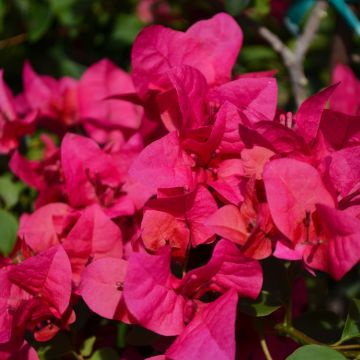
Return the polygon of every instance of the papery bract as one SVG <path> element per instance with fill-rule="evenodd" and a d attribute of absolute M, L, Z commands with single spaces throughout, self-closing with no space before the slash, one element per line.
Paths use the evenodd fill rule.
<path fill-rule="evenodd" d="M 35 128 L 35 123 L 37 115 L 37 111 L 32 111 L 23 117 L 19 117 L 16 111 L 16 107 L 15 100 L 10 90 L 3 79 L 3 71 L 1 68 L 0 73 L 0 153 L 7 153 L 19 146 L 19 140 L 21 136 L 32 133 Z"/>
<path fill-rule="evenodd" d="M 186 186 L 190 189 L 193 185 L 193 178 L 191 170 L 191 166 L 194 160 L 181 149 L 178 136 L 176 132 L 172 132 L 147 146 L 135 160 L 130 168 L 129 173 L 132 179 L 145 185 L 155 194 L 158 188 Z"/>
<path fill-rule="evenodd" d="M 199 21 L 191 27 L 184 33 L 176 31 L 157 25 L 146 28 L 139 34 L 133 46 L 132 53 L 132 63 L 134 83 L 141 97 L 145 97 L 151 87 L 155 88 L 163 74 L 174 66 L 189 65 L 201 71 L 209 84 L 218 84 L 230 80 L 231 71 L 242 43 L 242 32 L 231 16 L 221 13 L 208 20 Z M 226 53 L 226 58 L 222 55 Z"/>
<path fill-rule="evenodd" d="M 91 310 L 103 317 L 110 319 L 114 319 L 129 322 L 127 311 L 123 298 L 123 286 L 127 268 L 127 264 L 125 260 L 117 258 L 113 258 L 109 257 L 96 260 L 86 267 L 82 275 L 79 291 L 85 302 Z"/>
<path fill-rule="evenodd" d="M 202 266 L 189 271 L 184 277 L 181 282 L 181 291 L 189 296 L 191 295 L 198 298 L 207 291 L 216 291 L 222 293 L 232 289 L 236 290 L 240 296 L 256 299 L 260 292 L 262 287 L 262 270 L 258 261 L 247 258 L 236 245 L 227 240 L 222 239 L 215 246 L 212 257 L 208 263 Z"/>
<path fill-rule="evenodd" d="M 199 186 L 194 191 L 188 192 L 181 191 L 173 196 L 162 196 L 148 202 L 145 207 L 146 220 L 142 225 L 143 230 L 145 233 L 144 242 L 151 250 L 155 250 L 162 246 L 167 239 L 171 247 L 177 248 L 181 245 L 180 252 L 183 256 L 190 240 L 193 247 L 210 241 L 214 234 L 212 230 L 207 227 L 204 223 L 208 217 L 216 211 L 217 207 L 215 200 L 205 187 Z M 157 221 L 164 221 L 164 218 L 159 218 L 159 213 L 172 215 L 172 219 L 167 220 L 172 221 L 176 228 L 175 238 L 169 237 L 166 238 L 164 233 L 157 238 L 149 237 L 152 226 L 158 226 Z M 146 215 L 148 209 L 152 211 L 151 214 Z M 181 242 L 177 239 L 179 235 L 182 237 Z M 165 231 L 166 235 L 172 235 Z"/>
<path fill-rule="evenodd" d="M 311 246 L 307 246 L 305 250 L 304 257 L 305 262 L 309 267 L 325 271 L 332 275 L 334 279 L 339 280 L 360 260 L 360 245 L 359 241 L 360 231 L 360 220 L 342 211 L 327 206 L 318 204 L 316 208 L 319 215 L 321 227 L 322 230 L 319 235 L 318 242 Z"/>
<path fill-rule="evenodd" d="M 360 117 L 348 115 L 330 110 L 325 110 L 323 113 L 320 126 L 320 130 L 328 146 L 332 150 L 340 150 L 345 147 L 356 145 L 360 145 Z"/>
<path fill-rule="evenodd" d="M 84 210 L 73 227 L 64 239 L 62 243 L 70 259 L 74 279 L 76 283 L 79 281 L 81 273 L 85 267 L 90 261 L 106 257 L 121 258 L 123 251 L 122 236 L 121 231 L 102 210 L 98 205 L 94 204 Z"/>
<path fill-rule="evenodd" d="M 346 148 L 333 153 L 325 160 L 330 161 L 327 170 L 330 180 L 334 187 L 341 195 L 343 197 L 349 194 L 353 188 L 359 185 L 360 179 L 360 146 L 355 146 Z"/>
<path fill-rule="evenodd" d="M 268 204 L 259 202 L 257 195 L 256 183 L 254 178 L 250 178 L 246 185 L 244 191 L 244 200 L 239 208 L 232 205 L 225 205 L 213 214 L 207 221 L 208 226 L 213 229 L 215 233 L 242 246 L 242 252 L 247 256 L 256 259 L 262 259 L 271 255 L 274 235 L 274 225 L 270 215 Z"/>
<path fill-rule="evenodd" d="M 12 343 L 4 345 L 0 345 L 0 355 L 1 359 L 6 360 L 15 360 L 19 359 L 24 360 L 39 360 L 38 354 L 34 348 L 30 346 L 30 344 L 25 341 L 24 341 L 22 345 L 19 347 L 16 345 Z"/>
<path fill-rule="evenodd" d="M 3 310 L 0 317 L 0 323 L 6 324 L 7 334 L 0 330 L 0 341 L 4 344 L 5 350 L 8 346 L 14 354 L 23 344 L 24 331 L 28 330 L 32 332 L 36 341 L 49 341 L 61 328 L 65 328 L 75 320 L 75 314 L 69 306 L 71 291 L 71 268 L 69 260 L 62 246 L 58 245 L 25 260 L 18 264 L 9 265 L 0 269 L 0 277 L 2 286 L 0 306 Z"/>
<path fill-rule="evenodd" d="M 74 134 L 67 134 L 62 141 L 61 150 L 61 161 L 65 183 L 65 189 L 69 203 L 72 207 L 81 208 L 96 203 L 100 204 L 109 216 L 114 217 L 124 215 L 131 215 L 135 211 L 133 201 L 120 189 L 126 180 L 116 167 L 116 163 L 111 155 L 103 151 L 93 140 Z"/>
<path fill-rule="evenodd" d="M 206 358 L 216 360 L 230 360 L 235 358 L 235 330 L 236 308 L 238 297 L 235 291 L 231 290 L 215 301 L 209 304 L 198 312 L 194 318 L 166 352 L 166 357 L 176 360 L 187 359 L 197 359 L 202 358 L 205 353 Z"/>
<path fill-rule="evenodd" d="M 267 77 L 265 78 L 241 78 L 227 83 L 211 90 L 209 94 L 209 102 L 219 106 L 223 104 L 227 101 L 235 105 L 238 109 L 242 111 L 251 123 L 255 123 L 262 120 L 272 120 L 274 117 L 276 109 L 277 97 L 277 87 L 276 80 L 272 78 Z"/>
<path fill-rule="evenodd" d="M 58 80 L 48 76 L 40 76 L 34 71 L 29 62 L 25 62 L 23 72 L 24 94 L 27 104 L 30 109 L 39 111 L 41 124 L 51 129 L 56 132 L 62 133 L 65 129 L 78 123 L 78 85 L 76 80 L 68 77 L 64 77 Z"/>
<path fill-rule="evenodd" d="M 40 208 L 31 214 L 30 215 L 24 214 L 21 218 L 18 236 L 25 241 L 28 246 L 36 253 L 47 250 L 51 247 L 60 243 L 65 232 L 67 223 L 66 218 L 70 219 L 71 215 L 75 216 L 75 220 L 79 215 L 75 213 L 71 207 L 63 203 L 51 203 Z"/>
<path fill-rule="evenodd" d="M 294 243 L 308 242 L 314 236 L 315 230 L 315 226 L 311 216 L 315 209 L 316 204 L 322 204 L 330 206 L 335 206 L 334 199 L 325 187 L 320 175 L 314 167 L 300 161 L 292 159 L 278 159 L 270 162 L 265 166 L 263 176 L 267 199 L 273 220 L 278 229 Z"/>
<path fill-rule="evenodd" d="M 182 295 L 176 293 L 171 285 L 178 280 L 170 274 L 170 248 L 163 248 L 159 254 L 151 256 L 145 253 L 133 253 L 129 259 L 128 265 L 128 269 L 124 285 L 124 296 L 126 305 L 130 312 L 141 325 L 160 334 L 168 336 L 180 334 L 185 327 L 184 318 L 184 308 L 186 300 Z"/>
<path fill-rule="evenodd" d="M 41 297 L 50 304 L 54 306 L 55 310 L 60 314 L 64 313 L 69 303 L 71 291 L 71 266 L 67 255 L 62 246 L 54 246 L 48 250 L 28 259 L 14 267 L 9 272 L 9 277 L 10 281 L 22 288 L 33 296 Z"/>
<path fill-rule="evenodd" d="M 355 115 L 359 114 L 359 109 L 360 103 L 358 97 L 358 93 L 360 89 L 360 83 L 351 69 L 351 68 L 343 64 L 338 63 L 335 67 L 332 73 L 332 83 L 340 83 L 334 93 L 330 102 L 330 108 L 333 110 L 348 114 L 349 115 Z"/>
<path fill-rule="evenodd" d="M 126 94 L 133 93 L 135 90 L 130 75 L 116 66 L 109 59 L 103 59 L 88 68 L 82 76 L 79 85 L 79 116 L 89 134 L 98 141 L 105 142 L 102 138 L 97 136 L 97 132 L 91 127 L 99 128 L 108 132 L 112 130 L 123 130 L 124 128 L 135 129 L 139 128 L 142 117 L 142 108 L 128 101 L 109 99 L 112 95 Z"/>
<path fill-rule="evenodd" d="M 184 65 L 172 68 L 167 72 L 172 88 L 166 90 L 157 96 L 156 99 L 159 109 L 161 117 L 166 128 L 170 131 L 178 130 L 185 133 L 187 130 L 205 125 L 208 119 L 206 112 L 206 105 L 205 100 L 208 88 L 205 78 L 199 70 L 189 66 Z"/>
<path fill-rule="evenodd" d="M 306 143 L 309 143 L 315 139 L 320 125 L 321 116 L 325 105 L 336 88 L 338 84 L 335 84 L 327 88 L 305 100 L 301 105 L 296 115 L 296 121 L 297 131 L 304 139 Z"/>

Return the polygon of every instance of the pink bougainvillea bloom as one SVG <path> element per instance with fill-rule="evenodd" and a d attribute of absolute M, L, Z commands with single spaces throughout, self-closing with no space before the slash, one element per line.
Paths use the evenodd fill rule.
<path fill-rule="evenodd" d="M 333 197 L 326 188 L 317 170 L 309 164 L 293 159 L 280 159 L 269 162 L 264 169 L 263 178 L 266 192 L 266 196 L 272 218 L 277 228 L 289 239 L 295 244 L 300 243 L 305 243 L 314 237 L 316 231 L 312 216 L 316 208 L 316 204 L 322 204 L 334 207 L 335 203 Z"/>
<path fill-rule="evenodd" d="M 176 335 L 180 334 L 185 327 L 184 320 L 184 308 L 187 301 L 183 295 L 177 294 L 173 284 L 180 281 L 170 273 L 170 248 L 163 248 L 157 255 L 150 255 L 146 253 L 133 253 L 129 259 L 128 265 L 128 269 L 124 285 L 124 296 L 126 305 L 129 311 L 142 326 L 160 334 L 168 336 Z"/>
<path fill-rule="evenodd" d="M 262 273 L 262 269 L 259 262 L 246 257 L 235 244 L 227 240 L 222 239 L 216 244 L 210 261 L 204 265 L 188 272 L 184 277 L 180 285 L 181 291 L 189 296 L 199 298 L 208 291 L 216 291 L 222 293 L 230 289 L 236 290 L 240 296 L 247 297 L 254 299 L 258 296 L 261 290 L 263 280 Z"/>
<path fill-rule="evenodd" d="M 243 142 L 239 133 L 239 125 L 245 124 L 250 126 L 249 120 L 247 118 L 236 106 L 227 101 L 219 108 L 219 109 L 216 115 L 218 119 L 223 118 L 223 122 L 225 123 L 225 127 L 219 147 L 220 153 L 239 153 L 245 146 Z"/>
<path fill-rule="evenodd" d="M 175 67 L 167 71 L 166 75 L 169 80 L 164 79 L 158 90 L 160 92 L 155 98 L 161 118 L 166 128 L 170 131 L 178 129 L 182 138 L 190 129 L 208 125 L 212 122 L 212 118 L 215 113 L 224 103 L 229 102 L 235 105 L 238 110 L 252 123 L 263 120 L 272 120 L 275 114 L 277 99 L 277 89 L 276 80 L 270 77 L 262 78 L 241 78 L 210 89 L 207 84 L 205 78 L 200 71 L 190 66 L 184 65 Z M 228 117 L 228 121 L 234 121 Z"/>
<path fill-rule="evenodd" d="M 39 138 L 44 145 L 43 158 L 40 160 L 28 160 L 17 151 L 14 152 L 10 160 L 9 165 L 12 172 L 28 185 L 36 189 L 39 193 L 35 203 L 35 208 L 38 208 L 43 205 L 53 202 L 65 201 L 66 199 L 64 192 L 64 182 L 61 169 L 60 158 L 60 151 L 49 136 L 42 134 Z"/>
<path fill-rule="evenodd" d="M 242 125 L 239 126 L 239 130 L 241 139 L 246 145 L 246 147 L 260 146 L 271 150 L 279 154 L 285 154 L 298 153 L 302 154 L 307 152 L 308 150 L 304 141 L 300 135 L 299 135 L 291 129 L 279 123 L 267 121 L 262 121 L 257 123 L 250 129 Z"/>
<path fill-rule="evenodd" d="M 75 315 L 69 306 L 71 291 L 71 266 L 67 255 L 62 246 L 58 245 L 27 259 L 20 263 L 3 267 L 0 271 L 0 276 L 2 285 L 1 296 L 1 307 L 5 306 L 0 315 L 2 324 L 6 324 L 7 334 L 1 332 L 0 338 L 2 343 L 14 342 L 15 346 L 22 343 L 23 335 L 26 329 L 32 331 L 37 341 L 46 341 L 53 337 L 61 327 L 65 327 L 75 320 Z"/>
<path fill-rule="evenodd" d="M 320 130 L 327 145 L 330 150 L 340 150 L 343 148 L 352 146 L 356 145 L 360 145 L 360 120 L 359 116 L 354 116 L 348 115 L 334 111 L 330 110 L 325 110 L 323 113 L 320 126 Z"/>
<path fill-rule="evenodd" d="M 206 101 L 205 103 L 208 87 L 204 76 L 198 69 L 186 65 L 174 67 L 167 71 L 167 76 L 171 85 L 165 88 L 162 93 L 157 96 L 156 99 L 161 117 L 165 126 L 169 131 L 178 130 L 183 133 L 190 129 L 202 126 L 207 124 L 209 117 L 207 116 Z"/>
<path fill-rule="evenodd" d="M 320 232 L 317 237 L 312 246 L 307 246 L 304 253 L 304 260 L 307 265 L 312 268 L 322 270 L 332 275 L 334 279 L 339 280 L 360 260 L 360 246 L 359 242 L 360 230 L 360 219 L 352 216 L 343 211 L 338 210 L 328 206 L 318 204 L 316 207 L 321 228 Z"/>
<path fill-rule="evenodd" d="M 100 207 L 96 204 L 90 206 L 79 212 L 62 203 L 53 203 L 40 208 L 30 215 L 23 216 L 20 223 L 19 236 L 34 252 L 38 253 L 46 250 L 52 246 L 58 244 L 62 244 L 69 257 L 72 269 L 73 279 L 74 283 L 78 284 L 81 273 L 87 264 L 92 260 L 104 257 L 114 257 L 121 258 L 123 252 L 122 237 L 121 230 L 108 218 Z"/>
<path fill-rule="evenodd" d="M 243 168 L 244 176 L 249 177 L 254 177 L 259 181 L 262 177 L 263 169 L 265 165 L 275 153 L 272 150 L 255 145 L 252 149 L 244 149 L 241 153 L 241 163 Z"/>
<path fill-rule="evenodd" d="M 268 204 L 259 202 L 257 198 L 255 178 L 251 178 L 246 185 L 245 190 L 245 198 L 239 208 L 233 205 L 225 205 L 217 211 L 207 220 L 207 224 L 215 231 L 215 233 L 242 246 L 242 251 L 245 255 L 255 259 L 262 259 L 271 255 L 276 233 L 269 209 Z"/>
<path fill-rule="evenodd" d="M 210 85 L 224 83 L 230 79 L 231 72 L 242 43 L 242 31 L 232 17 L 224 13 L 220 13 L 208 20 L 199 21 L 193 25 L 184 33 L 157 25 L 146 28 L 141 31 L 134 43 L 132 50 L 132 61 L 133 77 L 136 89 L 141 97 L 147 96 L 150 89 L 156 89 L 162 76 L 173 67 L 183 65 L 188 65 L 200 70 Z"/>
<path fill-rule="evenodd" d="M 36 350 L 32 347 L 25 341 L 24 340 L 23 344 L 19 346 L 16 341 L 5 345 L 0 345 L 0 355 L 1 359 L 6 360 L 15 360 L 19 359 L 24 360 L 39 360 L 38 354 L 37 354 Z"/>
<path fill-rule="evenodd" d="M 147 146 L 134 161 L 129 170 L 130 177 L 143 184 L 155 195 L 158 188 L 185 186 L 192 189 L 194 182 L 191 167 L 194 163 L 193 159 L 180 148 L 179 138 L 176 132 L 172 132 Z"/>
<path fill-rule="evenodd" d="M 305 100 L 301 105 L 296 115 L 295 122 L 296 120 L 296 129 L 299 134 L 304 138 L 305 142 L 309 144 L 316 138 L 320 124 L 322 114 L 326 103 L 335 90 L 338 84 L 334 84 Z"/>
<path fill-rule="evenodd" d="M 123 298 L 123 286 L 127 268 L 127 263 L 125 260 L 117 258 L 108 257 L 106 258 L 98 259 L 87 266 L 82 275 L 79 288 L 79 292 L 90 309 L 101 316 L 110 319 L 118 320 L 129 323 L 130 322 L 129 317 Z"/>
<path fill-rule="evenodd" d="M 273 120 L 276 111 L 277 97 L 277 87 L 276 80 L 270 77 L 258 78 L 248 78 L 241 78 L 224 84 L 211 90 L 209 94 L 209 102 L 218 106 L 222 105 L 226 101 L 227 101 L 233 104 L 244 113 L 247 118 L 252 124 L 262 120 Z"/>
<path fill-rule="evenodd" d="M 23 289 L 30 294 L 34 296 L 40 297 L 51 305 L 58 314 L 63 314 L 69 305 L 71 290 L 71 266 L 67 255 L 62 246 L 54 246 L 48 250 L 26 260 L 10 269 L 8 275 L 10 281 Z"/>
<path fill-rule="evenodd" d="M 325 159 L 325 162 L 328 162 L 327 173 L 330 180 L 332 184 L 337 191 L 343 197 L 349 195 L 351 191 L 359 185 L 360 179 L 360 146 L 355 146 L 351 147 L 348 147 L 333 153 Z"/>
<path fill-rule="evenodd" d="M 26 116 L 22 117 L 17 116 L 15 100 L 10 90 L 4 81 L 3 76 L 3 71 L 1 68 L 0 73 L 0 153 L 8 153 L 12 150 L 18 147 L 20 137 L 33 132 L 35 128 L 35 121 L 38 114 L 34 111 L 29 112 Z"/>
<path fill-rule="evenodd" d="M 58 245 L 62 240 L 68 230 L 67 227 L 73 225 L 80 215 L 69 206 L 63 203 L 52 203 L 39 208 L 31 214 L 23 214 L 20 220 L 20 224 L 18 232 L 18 237 L 24 240 L 27 245 L 36 253 L 44 251 L 55 245 Z"/>
<path fill-rule="evenodd" d="M 150 255 L 146 253 L 134 253 L 130 256 L 124 287 L 124 295 L 126 304 L 130 312 L 141 325 L 162 335 L 176 335 L 181 333 L 187 323 L 192 319 L 198 308 L 204 306 L 198 299 L 208 291 L 225 292 L 230 289 L 235 289 L 240 295 L 255 298 L 259 295 L 262 285 L 262 273 L 260 265 L 257 261 L 246 258 L 235 245 L 226 240 L 222 240 L 216 245 L 211 259 L 208 264 L 190 271 L 181 280 L 172 275 L 170 269 L 171 252 L 169 248 L 163 248 L 155 255 Z"/>
<path fill-rule="evenodd" d="M 230 290 L 215 301 L 204 306 L 195 316 L 166 352 L 166 358 L 170 358 L 175 360 L 196 359 L 201 359 L 206 353 L 206 358 L 210 360 L 231 360 L 235 358 L 235 331 L 236 309 L 238 298 L 236 291 Z"/>
<path fill-rule="evenodd" d="M 332 83 L 340 83 L 336 90 L 335 90 L 330 102 L 330 108 L 333 110 L 348 114 L 349 115 L 359 115 L 360 102 L 358 96 L 360 88 L 360 83 L 351 68 L 343 64 L 338 63 L 335 67 L 332 74 Z"/>
<path fill-rule="evenodd" d="M 108 59 L 103 59 L 88 68 L 81 77 L 79 84 L 79 116 L 86 130 L 92 138 L 100 142 L 104 142 L 107 140 L 102 135 L 102 130 L 105 134 L 115 130 L 134 129 L 139 128 L 142 119 L 143 111 L 141 107 L 125 100 L 109 99 L 112 96 L 117 95 L 134 93 L 135 89 L 129 74 L 119 68 Z"/>
<path fill-rule="evenodd" d="M 236 205 L 240 205 L 244 201 L 244 196 L 243 196 L 245 184 L 245 180 L 243 176 L 242 164 L 241 159 L 227 159 L 223 160 L 219 163 L 217 167 L 209 169 L 210 176 L 207 180 L 208 186 L 212 188 L 216 191 L 217 195 L 222 201 L 231 203 Z"/>
<path fill-rule="evenodd" d="M 69 127 L 73 126 L 78 123 L 78 84 L 76 80 L 68 77 L 64 77 L 58 80 L 48 76 L 43 76 L 39 75 L 34 71 L 29 62 L 25 62 L 23 71 L 24 97 L 29 108 L 35 110 L 39 111 L 40 121 L 43 126 L 47 127 L 56 132 L 62 133 Z"/>
<path fill-rule="evenodd" d="M 176 217 L 169 213 L 161 211 L 151 210 L 145 210 L 141 225 L 141 234 L 145 247 L 150 250 L 156 250 L 168 244 L 172 247 L 172 255 L 177 258 L 182 259 L 185 257 L 186 252 L 190 238 L 190 230 L 187 226 L 185 221 L 181 220 L 179 221 Z"/>
<path fill-rule="evenodd" d="M 233 241 L 241 245 L 245 243 L 248 236 L 248 232 L 247 223 L 245 219 L 241 214 L 240 210 L 236 206 L 232 205 L 225 205 L 219 209 L 208 219 L 207 223 L 210 227 L 214 229 L 215 233 L 225 238 Z"/>
<path fill-rule="evenodd" d="M 144 218 L 142 224 L 142 236 L 145 246 L 151 250 L 155 250 L 169 243 L 177 255 L 183 258 L 189 245 L 189 240 L 194 247 L 204 243 L 214 241 L 214 232 L 204 224 L 207 218 L 216 211 L 217 207 L 215 200 L 207 189 L 202 186 L 198 186 L 195 190 L 185 193 L 183 189 L 179 189 L 170 196 L 164 195 L 148 202 L 145 207 Z M 173 226 L 173 231 L 169 230 Z"/>
<path fill-rule="evenodd" d="M 74 282 L 79 283 L 81 273 L 85 267 L 90 261 L 106 257 L 115 257 L 120 259 L 123 253 L 122 235 L 120 228 L 116 225 L 111 220 L 96 203 L 84 210 L 75 224 L 62 242 L 63 246 L 69 257 L 72 268 Z"/>
<path fill-rule="evenodd" d="M 68 133 L 64 138 L 61 145 L 61 161 L 65 185 L 65 191 L 70 205 L 75 208 L 81 208 L 96 203 L 100 204 L 109 216 L 114 217 L 133 214 L 135 210 L 134 204 L 129 196 L 122 191 L 122 186 L 126 180 L 123 173 L 119 171 L 114 160 L 111 155 L 103 151 L 93 140 L 77 135 Z"/>

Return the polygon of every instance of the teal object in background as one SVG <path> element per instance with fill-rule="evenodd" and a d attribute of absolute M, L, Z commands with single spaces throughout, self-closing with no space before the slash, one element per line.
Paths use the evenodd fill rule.
<path fill-rule="evenodd" d="M 329 3 L 335 7 L 335 8 L 344 19 L 347 23 L 355 32 L 359 37 L 360 35 L 360 22 L 359 20 L 351 9 L 346 3 L 345 0 L 329 0 Z M 359 1 L 353 1 L 353 3 L 358 4 L 360 3 Z"/>
<path fill-rule="evenodd" d="M 316 0 L 295 0 L 292 5 L 288 11 L 286 16 L 285 19 L 285 23 L 289 30 L 289 31 L 295 35 L 299 34 L 300 29 L 300 25 L 306 14 L 315 3 Z"/>
<path fill-rule="evenodd" d="M 315 4 L 316 0 L 295 0 L 294 2 L 288 11 L 284 21 L 289 31 L 295 35 L 298 35 L 300 30 L 300 25 L 304 18 L 306 14 L 314 4 Z M 345 0 L 328 0 L 328 1 L 344 19 L 348 25 L 352 28 L 357 35 L 360 36 L 360 22 L 359 20 L 352 10 L 347 4 Z M 360 4 L 360 0 L 349 0 L 348 3 L 356 4 Z"/>

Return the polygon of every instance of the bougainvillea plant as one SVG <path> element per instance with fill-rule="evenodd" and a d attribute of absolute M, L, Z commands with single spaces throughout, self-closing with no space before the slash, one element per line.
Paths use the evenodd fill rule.
<path fill-rule="evenodd" d="M 154 359 L 275 360 L 360 358 L 360 300 L 355 300 L 346 322 L 335 328 L 336 337 L 329 340 L 304 326 L 304 313 L 314 328 L 328 320 L 311 317 L 311 303 L 307 288 L 321 284 L 321 278 L 328 276 L 338 284 L 360 261 L 360 148 L 359 83 L 349 68 L 338 64 L 333 75 L 333 84 L 305 100 L 294 115 L 277 108 L 277 83 L 273 72 L 233 74 L 233 67 L 243 42 L 242 30 L 233 18 L 222 12 L 209 19 L 197 22 L 184 33 L 157 25 L 143 29 L 133 44 L 129 74 L 105 58 L 87 69 L 79 81 L 66 77 L 59 79 L 37 74 L 29 63 L 24 63 L 23 92 L 14 96 L 0 75 L 0 152 L 7 156 L 12 173 L 26 185 L 34 198 L 33 206 L 21 215 L 16 244 L 0 258 L 0 359 Z M 30 156 L 35 138 L 42 151 L 36 160 Z"/>

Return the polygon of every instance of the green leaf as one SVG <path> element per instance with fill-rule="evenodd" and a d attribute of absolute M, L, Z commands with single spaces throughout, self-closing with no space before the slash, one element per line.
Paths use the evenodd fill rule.
<path fill-rule="evenodd" d="M 225 0 L 225 10 L 230 14 L 234 16 L 238 15 L 245 7 L 247 7 L 250 2 L 250 0 Z"/>
<path fill-rule="evenodd" d="M 258 16 L 262 17 L 267 16 L 270 12 L 271 7 L 270 2 L 269 0 L 255 0 L 255 11 Z"/>
<path fill-rule="evenodd" d="M 5 0 L 0 0 L 0 31 L 1 33 L 4 29 L 4 21 L 7 11 L 6 3 Z"/>
<path fill-rule="evenodd" d="M 296 351 L 289 356 L 286 360 L 303 360 L 307 359 L 326 360 L 346 360 L 346 358 L 340 353 L 326 346 L 316 345 L 307 345 L 297 349 Z"/>
<path fill-rule="evenodd" d="M 103 348 L 98 350 L 91 356 L 90 360 L 118 360 L 119 358 L 119 356 L 113 349 L 109 348 Z"/>
<path fill-rule="evenodd" d="M 61 44 L 57 44 L 57 45 L 52 48 L 54 49 L 51 49 L 51 56 L 53 57 L 57 64 L 59 68 L 60 72 L 63 76 L 68 76 L 79 79 L 83 73 L 85 71 L 86 67 L 68 57 Z"/>
<path fill-rule="evenodd" d="M 96 338 L 97 337 L 93 336 L 84 341 L 81 351 L 81 355 L 85 357 L 89 357 L 93 351 L 94 344 L 96 340 Z"/>
<path fill-rule="evenodd" d="M 128 325 L 124 323 L 120 322 L 118 325 L 117 340 L 117 345 L 121 348 L 125 348 L 126 344 L 126 336 Z"/>
<path fill-rule="evenodd" d="M 356 299 L 352 299 L 351 304 L 350 302 L 349 310 L 344 328 L 341 337 L 340 341 L 341 343 L 349 340 L 353 338 L 360 337 L 360 300 Z"/>
<path fill-rule="evenodd" d="M 29 11 L 27 15 L 28 33 L 30 41 L 35 42 L 41 38 L 45 34 L 49 28 L 52 22 L 53 14 L 51 10 L 47 5 L 37 2 L 31 1 Z"/>
<path fill-rule="evenodd" d="M 25 188 L 24 184 L 20 182 L 13 182 L 11 179 L 11 175 L 7 174 L 0 177 L 0 197 L 6 209 L 12 208 L 13 206 L 17 204 L 21 191 Z"/>
<path fill-rule="evenodd" d="M 281 306 L 272 296 L 271 294 L 266 291 L 262 291 L 259 297 L 259 300 L 255 302 L 251 302 L 251 300 L 245 299 L 241 299 L 239 303 L 239 308 L 242 312 L 252 316 L 260 317 L 264 317 L 269 315 L 278 310 Z"/>
<path fill-rule="evenodd" d="M 75 6 L 77 4 L 78 0 L 48 0 L 50 4 L 52 10 L 60 22 L 62 24 L 68 27 L 72 27 L 77 26 L 81 19 L 77 16 Z"/>
<path fill-rule="evenodd" d="M 0 208 L 0 252 L 6 255 L 10 254 L 16 241 L 18 225 L 17 219 L 10 213 Z"/>
<path fill-rule="evenodd" d="M 142 29 L 143 25 L 138 18 L 134 15 L 121 14 L 117 16 L 114 27 L 112 35 L 112 39 L 115 41 L 120 41 L 128 44 L 132 44 L 135 38 L 141 29 Z"/>
<path fill-rule="evenodd" d="M 277 59 L 277 55 L 273 49 L 267 46 L 259 45 L 246 45 L 242 50 L 240 56 L 241 61 L 244 61 L 248 63 L 255 61 L 261 62 L 274 60 Z"/>

